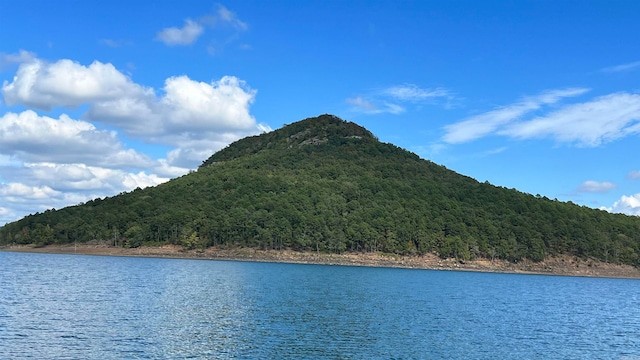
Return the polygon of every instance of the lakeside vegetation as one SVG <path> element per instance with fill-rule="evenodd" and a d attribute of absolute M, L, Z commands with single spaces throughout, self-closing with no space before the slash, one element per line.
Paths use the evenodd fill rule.
<path fill-rule="evenodd" d="M 441 257 L 468 260 L 480 257 L 502 259 L 515 262 L 525 259 L 540 261 L 549 256 L 568 255 L 636 266 L 640 265 L 640 217 L 614 214 L 480 182 L 454 172 L 391 144 L 381 143 L 368 130 L 329 114 L 291 124 L 272 132 L 240 140 L 211 156 L 196 171 L 155 187 L 142 189 L 57 210 L 51 210 L 29 216 L 0 228 L 0 244 L 33 244 L 40 245 L 107 240 L 124 247 L 136 247 L 146 244 L 176 244 L 188 249 L 215 247 L 229 248 L 238 247 L 279 250 L 288 249 L 333 253 L 354 252 L 384 252 L 404 255 L 434 253 Z"/>

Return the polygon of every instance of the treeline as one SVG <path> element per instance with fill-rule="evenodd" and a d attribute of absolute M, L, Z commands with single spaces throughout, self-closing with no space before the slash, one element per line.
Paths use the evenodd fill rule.
<path fill-rule="evenodd" d="M 479 257 L 498 258 L 516 261 L 526 258 L 538 261 L 550 255 L 565 254 L 639 266 L 640 218 L 605 212 L 481 183 L 428 161 L 395 146 L 378 142 L 366 129 L 330 116 L 323 116 L 293 124 L 271 133 L 238 141 L 210 158 L 197 171 L 153 188 L 140 189 L 102 200 L 96 199 L 85 204 L 29 216 L 0 228 L 0 243 L 35 244 L 39 245 L 100 240 L 112 242 L 120 246 L 136 247 L 146 244 L 179 244 L 186 248 L 231 247 L 307 250 L 327 252 L 385 252 L 401 254 L 423 254 L 430 252 L 463 260 Z"/>

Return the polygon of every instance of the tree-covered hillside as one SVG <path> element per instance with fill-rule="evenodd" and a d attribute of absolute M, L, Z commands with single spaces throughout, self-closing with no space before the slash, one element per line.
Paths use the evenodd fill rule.
<path fill-rule="evenodd" d="M 266 249 L 287 249 L 335 252 L 355 251 L 362 252 L 379 251 L 402 254 L 421 254 L 433 252 L 443 257 L 470 259 L 478 257 L 499 258 L 515 261 L 525 258 L 541 260 L 550 255 L 566 254 L 638 266 L 640 250 L 640 218 L 596 210 L 475 181 L 390 144 L 381 143 L 366 129 L 329 114 L 291 124 L 272 132 L 239 140 L 207 159 L 197 171 L 152 188 L 141 189 L 104 199 L 96 199 L 83 204 L 29 216 L 0 228 L 0 244 L 47 244 L 106 240 L 121 246 L 136 247 L 144 244 L 172 243 L 187 247 L 250 247 Z"/>

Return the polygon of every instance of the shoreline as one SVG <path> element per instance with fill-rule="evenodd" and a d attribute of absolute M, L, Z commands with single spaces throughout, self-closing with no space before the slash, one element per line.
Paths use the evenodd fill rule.
<path fill-rule="evenodd" d="M 455 259 L 442 259 L 433 254 L 407 256 L 378 253 L 355 253 L 329 254 L 310 252 L 300 252 L 289 250 L 260 250 L 248 248 L 228 249 L 209 248 L 202 250 L 183 250 L 180 246 L 168 245 L 154 247 L 148 246 L 129 249 L 104 245 L 77 244 L 38 246 L 29 245 L 16 245 L 0 247 L 0 251 L 54 254 L 66 254 L 165 258 L 212 260 L 242 261 L 307 264 L 358 266 L 454 271 L 466 271 L 496 273 L 529 274 L 613 278 L 640 279 L 640 269 L 627 265 L 619 265 L 567 256 L 548 258 L 538 263 L 527 260 L 516 263 L 512 263 L 502 260 L 480 259 L 468 261 L 459 261 Z"/>

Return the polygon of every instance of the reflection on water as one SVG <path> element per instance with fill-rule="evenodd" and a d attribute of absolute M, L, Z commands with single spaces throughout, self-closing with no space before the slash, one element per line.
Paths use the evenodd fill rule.
<path fill-rule="evenodd" d="M 6 253 L 0 252 L 0 359 L 29 358 L 102 359 L 147 358 L 483 358 L 519 359 L 528 358 L 640 358 L 640 281 L 633 280 L 469 273 L 458 272 L 236 262 Z"/>

